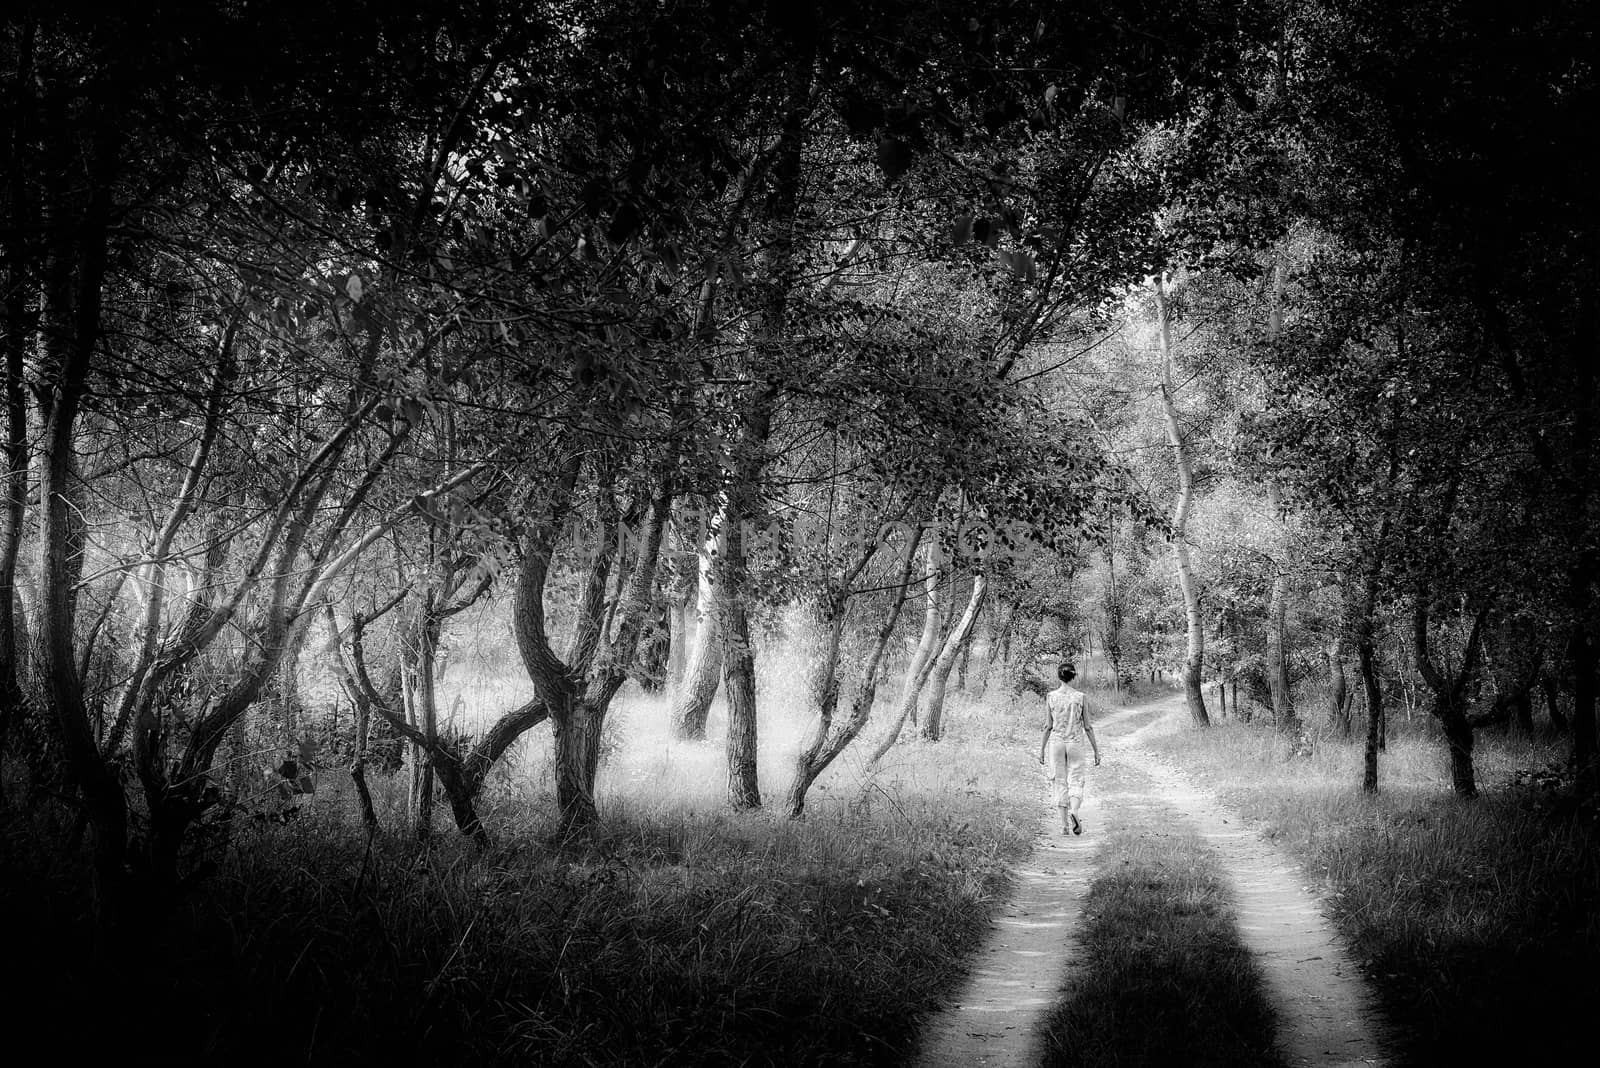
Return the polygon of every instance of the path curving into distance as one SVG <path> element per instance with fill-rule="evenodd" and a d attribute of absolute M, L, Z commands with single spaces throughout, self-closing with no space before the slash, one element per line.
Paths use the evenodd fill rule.
<path fill-rule="evenodd" d="M 1372 991 L 1322 911 L 1297 863 L 1245 824 L 1238 814 L 1139 743 L 1151 733 L 1182 729 L 1188 718 L 1181 694 L 1105 716 L 1096 726 L 1106 762 L 1121 761 L 1142 773 L 1139 800 L 1171 806 L 1186 814 L 1216 856 L 1230 883 L 1241 940 L 1258 960 L 1278 1023 L 1277 1046 L 1283 1061 L 1294 1068 L 1384 1065 L 1391 1062 Z M 1091 781 L 1082 811 L 1086 830 L 1081 838 L 1061 837 L 1054 809 L 1044 811 L 1037 848 L 1029 861 L 1015 869 L 1016 891 L 998 916 L 961 993 L 926 1025 L 913 1063 L 921 1068 L 1040 1064 L 1044 1050 L 1042 1026 L 1059 997 L 1077 953 L 1072 934 L 1094 873 L 1099 838 L 1127 794 L 1101 796 Z"/>

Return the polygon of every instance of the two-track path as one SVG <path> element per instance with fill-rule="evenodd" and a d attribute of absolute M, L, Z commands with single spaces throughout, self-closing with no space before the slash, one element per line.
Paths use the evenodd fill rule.
<path fill-rule="evenodd" d="M 1388 1061 L 1371 991 L 1330 925 L 1295 862 L 1251 829 L 1233 812 L 1140 743 L 1152 733 L 1179 729 L 1186 719 L 1181 695 L 1103 716 L 1096 728 L 1107 763 L 1119 761 L 1138 774 L 1117 777 L 1123 786 L 1117 791 L 1098 790 L 1093 777 L 1081 812 L 1087 832 L 1081 837 L 1061 837 L 1055 810 L 1045 811 L 1035 854 L 1015 871 L 1017 890 L 997 918 L 961 993 L 925 1026 L 915 1063 L 923 1068 L 1038 1065 L 1045 1050 L 1042 1027 L 1076 962 L 1074 936 L 1083 900 L 1094 877 L 1098 840 L 1116 821 L 1118 809 L 1133 804 L 1159 804 L 1181 813 L 1213 850 L 1230 883 L 1241 939 L 1258 959 L 1278 1022 L 1277 1045 L 1284 1062 L 1292 1066 L 1382 1065 Z"/>

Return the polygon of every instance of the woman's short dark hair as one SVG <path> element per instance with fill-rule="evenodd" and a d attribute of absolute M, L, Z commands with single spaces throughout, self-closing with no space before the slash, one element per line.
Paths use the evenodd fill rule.
<path fill-rule="evenodd" d="M 1075 678 L 1076 674 L 1075 666 L 1071 662 L 1063 661 L 1058 667 L 1058 677 L 1063 682 L 1070 682 Z"/>

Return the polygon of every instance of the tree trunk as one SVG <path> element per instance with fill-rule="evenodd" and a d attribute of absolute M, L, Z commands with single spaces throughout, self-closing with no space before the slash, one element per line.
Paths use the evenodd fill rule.
<path fill-rule="evenodd" d="M 1460 704 L 1447 698 L 1435 696 L 1432 712 L 1442 722 L 1450 760 L 1453 791 L 1460 797 L 1471 798 L 1477 796 L 1473 754 L 1474 732 Z"/>
<path fill-rule="evenodd" d="M 808 697 L 817 714 L 817 720 L 797 756 L 794 775 L 786 801 L 786 810 L 791 819 L 803 812 L 805 796 L 810 786 L 825 765 L 821 760 L 833 723 L 839 696 L 838 670 L 846 615 L 845 598 L 826 593 L 813 604 L 817 642 L 809 659 L 810 671 L 807 688 Z M 873 658 L 881 657 L 881 643 Z M 904 602 L 903 589 L 896 602 Z"/>
<path fill-rule="evenodd" d="M 837 667 L 844 628 L 846 604 L 842 598 L 830 598 L 822 603 L 818 618 L 826 635 L 824 648 L 811 677 L 810 696 L 817 709 L 818 720 L 797 757 L 795 773 L 787 798 L 786 810 L 790 818 L 799 818 L 803 813 L 807 792 L 818 776 L 857 738 L 870 716 L 875 700 L 885 653 L 908 596 L 915 563 L 918 532 L 906 546 L 889 611 L 864 664 L 848 719 L 835 729 L 833 721 L 839 694 Z"/>
<path fill-rule="evenodd" d="M 1173 453 L 1178 480 L 1178 491 L 1173 510 L 1171 543 L 1177 577 L 1184 600 L 1186 623 L 1186 652 L 1183 670 L 1183 681 L 1187 707 L 1192 720 L 1199 727 L 1209 726 L 1210 721 L 1205 705 L 1202 687 L 1204 652 L 1204 632 L 1198 587 L 1193 574 L 1186 536 L 1186 527 L 1193 501 L 1193 477 L 1191 460 L 1173 396 L 1172 366 L 1175 356 L 1171 327 L 1171 317 L 1163 277 L 1157 274 L 1154 284 L 1161 338 L 1162 364 L 1159 387 L 1168 441 Z"/>
<path fill-rule="evenodd" d="M 1119 704 L 1122 699 L 1121 691 L 1123 682 L 1122 644 L 1123 607 L 1117 582 L 1115 562 L 1115 518 L 1109 522 L 1105 551 L 1107 570 L 1107 583 L 1105 607 L 1105 629 L 1103 633 L 1102 646 L 1111 669 L 1114 694 Z"/>
<path fill-rule="evenodd" d="M 688 651 L 694 641 L 693 608 L 687 598 L 671 602 L 669 610 L 669 625 L 670 631 L 667 673 L 667 691 L 675 696 L 681 689 L 686 678 L 689 658 Z"/>
<path fill-rule="evenodd" d="M 991 650 L 990 663 L 989 667 L 996 666 L 1000 667 L 1003 677 L 1009 669 L 1012 652 L 1012 645 L 1014 634 L 1014 624 L 1015 608 L 1007 613 L 1005 621 L 999 628 L 998 640 L 995 648 Z M 986 667 L 985 679 L 988 675 L 988 667 Z"/>
<path fill-rule="evenodd" d="M 702 567 L 701 548 L 705 532 L 701 527 L 701 513 L 683 506 L 676 511 L 673 526 L 671 563 L 666 582 L 670 636 L 667 671 L 667 690 L 674 700 L 680 692 L 687 675 L 690 653 L 695 641 L 695 621 L 699 610 Z"/>
<path fill-rule="evenodd" d="M 896 716 L 888 734 L 869 759 L 869 764 L 876 764 L 895 743 L 908 718 L 912 715 L 932 664 L 934 650 L 939 637 L 943 612 L 941 592 L 941 571 L 943 559 L 939 542 L 936 538 L 929 541 L 925 550 L 926 576 L 924 580 L 925 602 L 923 630 L 916 650 L 905 674 L 896 707 Z"/>
<path fill-rule="evenodd" d="M 728 722 L 726 744 L 728 803 L 735 809 L 760 808 L 761 801 L 758 777 L 757 742 L 757 726 L 753 656 L 749 643 L 748 621 L 741 605 L 730 613 L 727 650 L 724 657 Z"/>
<path fill-rule="evenodd" d="M 1374 795 L 1379 790 L 1379 757 L 1383 708 L 1383 700 L 1375 663 L 1375 651 L 1371 635 L 1367 633 L 1362 635 L 1357 641 L 1357 652 L 1367 711 L 1367 717 L 1364 760 L 1363 791 Z"/>
<path fill-rule="evenodd" d="M 1279 730 L 1286 733 L 1297 733 L 1300 725 L 1293 702 L 1286 656 L 1286 622 L 1288 591 L 1287 569 L 1284 560 L 1275 560 L 1269 607 L 1266 667 L 1275 723 Z M 1287 270 L 1284 251 L 1278 250 L 1272 266 L 1267 341 L 1274 344 L 1281 334 L 1283 318 L 1283 293 Z M 1281 526 L 1284 520 L 1280 488 L 1274 479 L 1267 482 L 1268 505 L 1274 522 Z M 1287 555 L 1288 549 L 1285 537 L 1283 549 Z"/>
<path fill-rule="evenodd" d="M 1329 674 L 1330 704 L 1330 718 L 1341 738 L 1348 739 L 1352 734 L 1351 704 L 1344 664 L 1346 640 L 1341 636 L 1332 643 L 1326 654 Z"/>
<path fill-rule="evenodd" d="M 604 713 L 585 700 L 575 700 L 566 716 L 553 716 L 553 743 L 560 836 L 566 837 L 587 831 L 598 820 L 594 793 Z"/>
<path fill-rule="evenodd" d="M 722 630 L 725 695 L 727 699 L 727 719 L 726 754 L 728 801 L 734 809 L 758 808 L 761 803 L 758 776 L 754 660 L 743 593 L 743 555 L 745 547 L 741 529 L 731 522 L 727 537 L 728 551 L 720 569 L 724 581 L 720 584 L 728 594 L 725 598 Z"/>
<path fill-rule="evenodd" d="M 926 552 L 927 576 L 924 583 L 925 597 L 923 628 L 911 661 L 907 666 L 899 698 L 898 713 L 901 723 L 907 718 L 914 720 L 917 700 L 927 676 L 927 669 L 936 655 L 943 626 L 946 600 L 940 573 L 945 561 L 938 540 L 929 540 Z"/>
<path fill-rule="evenodd" d="M 720 583 L 714 581 L 713 561 L 726 557 L 728 550 L 729 507 L 725 502 L 714 522 L 715 528 L 708 537 L 699 562 L 697 609 L 698 615 L 695 636 L 682 685 L 676 691 L 671 715 L 673 737 L 685 740 L 703 740 L 710 707 L 722 678 L 722 661 L 725 645 L 721 630 L 724 623 L 727 599 Z"/>
<path fill-rule="evenodd" d="M 442 626 L 434 591 L 425 593 L 415 631 L 412 665 L 413 678 L 410 689 L 415 705 L 415 716 L 422 735 L 423 745 L 416 758 L 422 763 L 420 788 L 416 809 L 416 836 L 422 843 L 431 840 L 433 829 L 435 763 L 434 754 L 440 750 L 436 683 L 438 647 Z"/>
<path fill-rule="evenodd" d="M 1415 653 L 1419 672 L 1432 692 L 1430 712 L 1441 722 L 1450 756 L 1453 788 L 1460 798 L 1476 797 L 1473 758 L 1473 726 L 1466 716 L 1465 701 L 1466 688 L 1475 670 L 1481 649 L 1483 624 L 1487 610 L 1480 609 L 1472 624 L 1459 672 L 1448 678 L 1434 662 L 1430 653 L 1428 605 L 1420 591 L 1414 599 L 1413 621 Z"/>
<path fill-rule="evenodd" d="M 987 576 L 980 572 L 974 578 L 966 609 L 957 624 L 952 628 L 932 666 L 927 683 L 928 691 L 924 711 L 921 735 L 929 741 L 937 741 L 941 738 L 943 706 L 947 681 L 957 656 L 971 639 L 975 623 L 984 601 L 987 589 Z"/>
<path fill-rule="evenodd" d="M 355 729 L 354 750 L 349 773 L 357 794 L 363 822 L 369 833 L 375 833 L 380 829 L 369 787 L 366 781 L 366 758 L 370 733 L 371 703 L 351 693 L 353 708 Z"/>
<path fill-rule="evenodd" d="M 282 732 L 280 747 L 283 751 L 294 752 L 302 734 L 301 713 L 301 699 L 298 682 L 299 643 L 293 643 L 291 649 L 281 658 L 277 671 L 277 696 L 279 708 L 279 721 Z"/>
<path fill-rule="evenodd" d="M 40 444 L 39 618 L 42 688 L 59 731 L 69 775 L 81 793 L 92 840 L 96 916 L 112 927 L 121 926 L 127 852 L 128 808 L 122 786 L 96 746 L 77 665 L 74 623 L 78 580 L 82 565 L 82 482 L 77 469 L 74 430 L 86 389 L 91 356 L 98 342 L 111 196 L 112 151 L 100 145 L 90 178 L 93 186 L 87 217 L 81 221 L 81 248 L 59 249 L 47 272 L 45 316 L 48 322 L 45 382 L 48 398 Z M 64 229 L 70 220 L 58 217 L 49 222 Z"/>
<path fill-rule="evenodd" d="M 1277 565 L 1272 582 L 1269 608 L 1266 671 L 1275 724 L 1278 730 L 1285 733 L 1296 733 L 1299 729 L 1299 719 L 1293 703 L 1285 646 L 1287 591 L 1287 576 L 1281 565 Z"/>
<path fill-rule="evenodd" d="M 548 718 L 548 707 L 535 699 L 505 714 L 495 721 L 465 756 L 460 756 L 438 739 L 427 750 L 430 763 L 435 768 L 459 830 L 481 847 L 489 846 L 491 840 L 476 810 L 476 803 L 491 768 L 508 747 L 527 730 Z M 363 629 L 376 616 L 356 617 L 352 624 L 348 655 L 342 642 L 335 647 L 334 668 L 356 708 L 356 749 L 351 772 L 360 799 L 364 821 L 370 834 L 379 828 L 365 779 L 365 760 L 371 712 L 377 711 L 408 743 L 426 747 L 426 739 L 409 722 L 391 694 L 378 690 L 367 669 L 363 647 Z M 337 635 L 338 627 L 330 606 L 328 613 L 330 629 Z"/>
<path fill-rule="evenodd" d="M 431 840 L 433 828 L 434 794 L 434 766 L 425 749 L 418 748 L 415 752 L 416 767 L 414 802 L 414 822 L 415 834 L 419 842 L 425 843 Z"/>
<path fill-rule="evenodd" d="M 491 844 L 489 836 L 476 810 L 476 796 L 483 780 L 470 781 L 458 760 L 451 754 L 437 753 L 430 764 L 436 771 L 458 829 L 479 847 L 485 849 Z M 376 821 L 374 817 L 368 824 L 370 830 L 376 830 Z M 370 811 L 370 799 L 364 799 L 364 809 Z M 365 793 L 364 781 L 359 788 Z"/>
<path fill-rule="evenodd" d="M 0 768 L 12 730 L 24 713 L 17 620 L 16 572 L 24 533 L 28 484 L 28 413 L 26 362 L 35 334 L 34 283 L 28 242 L 14 239 L 8 242 L 6 290 L 4 304 L 4 401 L 6 421 L 3 486 L 4 510 L 0 514 Z M 30 231 L 37 212 L 35 191 L 29 168 L 21 163 L 32 155 L 32 96 L 35 84 L 33 65 L 35 31 L 31 26 L 21 34 L 12 84 L 15 95 L 11 108 L 13 123 L 9 145 L 12 156 L 8 211 L 12 224 L 20 234 Z M 4 778 L 0 775 L 0 806 L 4 805 Z"/>
<path fill-rule="evenodd" d="M 1544 673 L 1540 682 L 1548 716 L 1552 729 L 1558 733 L 1565 733 L 1569 728 L 1569 722 L 1560 705 L 1560 685 L 1553 673 Z"/>

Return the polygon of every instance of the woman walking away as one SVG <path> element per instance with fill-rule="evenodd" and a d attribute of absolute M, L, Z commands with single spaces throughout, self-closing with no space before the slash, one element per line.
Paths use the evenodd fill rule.
<path fill-rule="evenodd" d="M 1070 685 L 1076 674 L 1074 665 L 1063 661 L 1057 670 L 1061 685 L 1046 695 L 1046 717 L 1038 761 L 1044 766 L 1048 755 L 1048 774 L 1052 784 L 1052 800 L 1061 813 L 1062 833 L 1082 834 L 1082 826 L 1078 813 L 1084 786 L 1084 739 L 1092 746 L 1094 766 L 1100 766 L 1101 756 L 1092 725 L 1086 694 Z"/>

